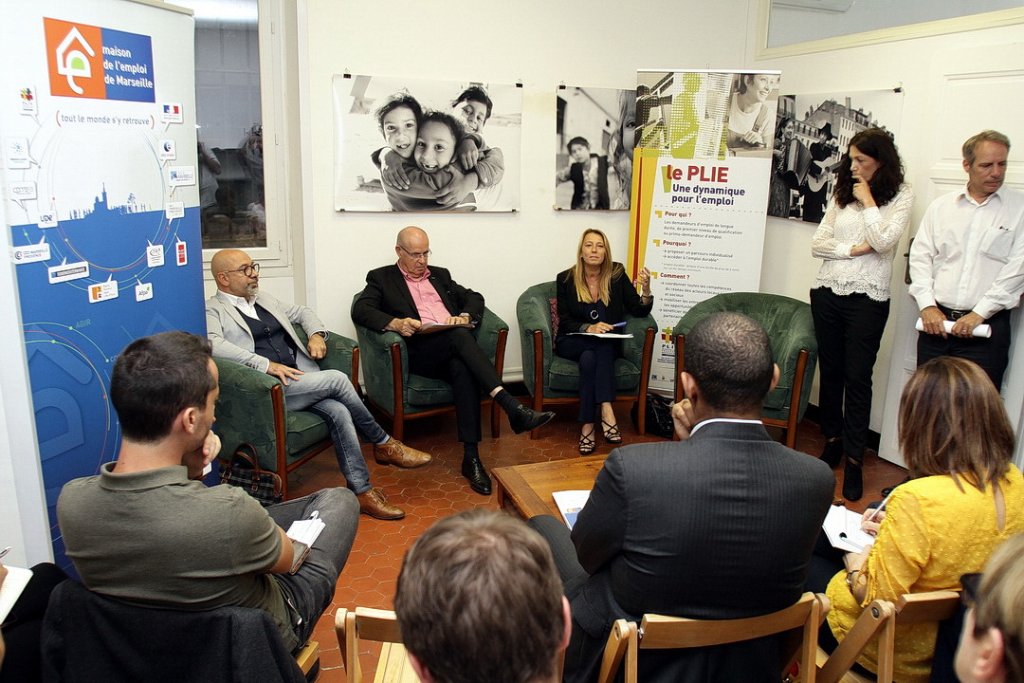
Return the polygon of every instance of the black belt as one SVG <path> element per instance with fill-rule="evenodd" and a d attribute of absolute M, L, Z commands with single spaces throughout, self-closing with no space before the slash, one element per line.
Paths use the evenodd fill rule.
<path fill-rule="evenodd" d="M 940 304 L 936 304 L 937 306 L 944 314 L 949 319 L 955 321 L 967 315 L 973 311 L 969 310 L 961 310 L 948 308 Z"/>
<path fill-rule="evenodd" d="M 952 309 L 937 303 L 936 306 L 945 314 L 948 319 L 955 321 L 974 311 L 971 310 L 966 310 Z M 1006 308 L 995 313 L 984 321 L 986 322 L 990 322 L 1000 317 L 1000 316 L 1009 315 L 1010 311 Z"/>

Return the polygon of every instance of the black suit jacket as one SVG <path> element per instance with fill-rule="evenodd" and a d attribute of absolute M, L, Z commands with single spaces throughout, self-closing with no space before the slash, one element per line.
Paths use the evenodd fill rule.
<path fill-rule="evenodd" d="M 638 621 L 647 612 L 694 618 L 736 618 L 768 613 L 790 605 L 803 593 L 808 562 L 834 491 L 834 475 L 824 462 L 774 442 L 759 423 L 708 422 L 686 441 L 628 446 L 611 452 L 571 533 L 580 562 L 590 576 L 571 602 L 575 625 L 603 644 L 614 618 Z M 671 654 L 671 659 L 641 655 L 641 679 L 646 681 L 777 680 L 781 664 L 774 640 Z"/>
<path fill-rule="evenodd" d="M 419 318 L 419 314 L 403 275 L 397 265 L 390 265 L 371 270 L 366 277 L 367 285 L 352 305 L 352 318 L 355 323 L 371 329 L 382 330 L 395 318 Z M 484 299 L 482 295 L 455 282 L 447 269 L 431 265 L 429 279 L 451 315 L 469 314 L 472 322 L 479 323 L 484 311 Z"/>
<path fill-rule="evenodd" d="M 603 322 L 614 323 L 624 321 L 626 312 L 635 317 L 646 317 L 652 310 L 653 300 L 644 304 L 621 264 L 613 262 L 613 271 L 617 274 L 612 277 L 609 288 L 609 302 L 607 308 L 609 319 Z M 572 269 L 560 272 L 556 277 L 557 304 L 559 317 L 559 335 L 582 331 L 587 326 L 593 323 L 584 313 L 584 308 L 587 304 L 580 303 L 572 277 Z"/>

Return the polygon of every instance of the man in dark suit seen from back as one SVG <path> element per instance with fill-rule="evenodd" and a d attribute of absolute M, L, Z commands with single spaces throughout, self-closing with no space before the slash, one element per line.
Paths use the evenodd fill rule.
<path fill-rule="evenodd" d="M 808 562 L 834 491 L 834 476 L 826 463 L 772 441 L 760 420 L 762 402 L 779 377 L 765 330 L 751 318 L 735 313 L 715 313 L 696 325 L 686 339 L 686 370 L 681 376 L 686 398 L 672 408 L 679 441 L 627 446 L 611 452 L 571 533 L 553 516 L 534 517 L 530 523 L 549 540 L 572 608 L 573 632 L 565 660 L 565 681 L 592 681 L 600 666 L 602 651 L 613 621 L 619 617 L 638 622 L 646 612 L 701 619 L 730 619 L 765 614 L 787 607 L 802 595 Z M 643 653 L 639 660 L 639 678 L 645 681 L 777 681 L 782 664 L 778 638 L 699 649 Z"/>

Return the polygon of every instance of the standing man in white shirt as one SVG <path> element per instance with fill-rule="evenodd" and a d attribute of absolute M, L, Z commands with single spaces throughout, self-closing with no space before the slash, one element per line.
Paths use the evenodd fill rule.
<path fill-rule="evenodd" d="M 919 365 L 937 356 L 948 355 L 969 359 L 983 368 L 997 388 L 1001 387 L 1010 349 L 1010 309 L 1019 305 L 1024 286 L 1024 192 L 1003 187 L 1010 144 L 1008 137 L 994 130 L 985 130 L 969 138 L 962 146 L 963 166 L 968 175 L 966 188 L 939 197 L 928 207 L 910 251 L 911 294 L 919 305 L 923 329 L 918 338 L 917 361 Z M 991 325 L 991 338 L 973 337 L 974 329 L 983 322 Z M 952 329 L 947 332 L 944 326 L 945 321 L 952 321 Z"/>

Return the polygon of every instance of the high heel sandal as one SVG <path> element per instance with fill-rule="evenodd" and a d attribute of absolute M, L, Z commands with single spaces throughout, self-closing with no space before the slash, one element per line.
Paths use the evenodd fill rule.
<path fill-rule="evenodd" d="M 594 431 L 592 428 L 591 431 L 585 434 L 581 433 L 578 443 L 578 450 L 581 455 L 589 455 L 593 453 L 596 447 L 596 441 L 594 437 Z"/>
<path fill-rule="evenodd" d="M 613 425 L 608 423 L 602 418 L 603 433 L 605 442 L 612 444 L 621 444 L 622 442 L 621 432 L 617 424 Z"/>

